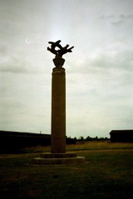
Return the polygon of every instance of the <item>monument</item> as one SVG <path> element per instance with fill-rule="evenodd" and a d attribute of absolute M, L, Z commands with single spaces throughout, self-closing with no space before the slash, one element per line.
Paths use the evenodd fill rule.
<path fill-rule="evenodd" d="M 39 158 L 34 158 L 33 160 L 33 164 L 43 165 L 50 164 L 65 164 L 82 163 L 85 161 L 85 157 L 80 157 L 75 153 L 70 152 L 66 152 L 66 89 L 65 72 L 65 68 L 63 68 L 63 65 L 65 61 L 66 60 L 61 57 L 66 53 L 71 52 L 74 47 L 69 48 L 69 44 L 62 48 L 61 43 L 60 45 L 61 40 L 59 40 L 55 42 L 49 42 L 50 45 L 51 43 L 51 48 L 49 47 L 46 49 L 49 51 L 54 54 L 55 54 L 55 58 L 53 60 L 55 67 L 53 68 L 52 75 L 52 98 L 51 103 L 52 101 L 51 110 L 51 153 L 45 153 L 41 154 Z"/>

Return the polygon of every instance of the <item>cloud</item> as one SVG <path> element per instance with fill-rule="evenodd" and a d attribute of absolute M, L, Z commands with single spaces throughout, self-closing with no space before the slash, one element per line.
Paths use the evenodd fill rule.
<path fill-rule="evenodd" d="M 98 18 L 102 20 L 107 19 L 111 19 L 115 17 L 114 15 L 106 15 L 108 16 L 103 15 Z"/>
<path fill-rule="evenodd" d="M 9 44 L 9 47 L 5 41 L 5 46 L 3 41 L 3 44 L 0 49 L 0 57 L 1 55 L 0 64 L 0 72 L 7 73 L 28 73 L 28 74 L 33 73 L 43 73 L 48 71 L 48 68 L 45 68 L 44 65 L 43 61 L 44 57 L 44 53 L 41 48 L 38 50 L 35 48 L 33 47 L 32 49 L 32 45 L 28 44 L 21 45 L 21 48 L 17 48 L 16 46 L 12 49 L 11 49 L 13 46 Z M 33 59 L 33 57 L 36 57 L 36 59 Z M 36 44 L 34 45 L 33 43 L 33 46 L 36 46 Z M 47 58 L 46 59 L 47 61 Z"/>
<path fill-rule="evenodd" d="M 129 15 L 125 15 L 121 14 L 119 17 L 123 19 L 132 19 L 133 17 L 133 15 L 127 14 Z"/>
<path fill-rule="evenodd" d="M 106 15 L 108 16 L 104 15 L 100 16 L 99 19 L 105 21 L 103 20 L 108 21 L 110 21 L 111 24 L 115 26 L 119 26 L 125 22 L 127 21 L 125 20 L 133 19 L 133 15 L 131 14 L 126 15 L 122 14 L 120 15 Z M 114 20 L 115 19 L 115 21 L 111 21 Z"/>
<path fill-rule="evenodd" d="M 117 41 L 113 43 L 108 43 L 108 46 L 101 46 L 98 51 L 92 52 L 89 55 L 89 56 L 84 59 L 84 64 L 81 64 L 87 67 L 82 71 L 88 72 L 90 67 L 93 68 L 100 69 L 101 71 L 102 67 L 104 70 L 108 70 L 112 69 L 113 70 L 115 69 L 127 71 L 133 70 L 132 69 L 133 60 L 132 62 L 133 51 L 131 47 L 126 44 L 128 43 L 117 42 Z"/>
<path fill-rule="evenodd" d="M 132 7 L 128 0 L 121 4 L 120 1 L 110 1 L 106 5 L 106 0 L 99 2 L 85 0 L 81 4 L 81 0 L 73 1 L 65 1 L 59 0 L 58 3 L 53 0 L 46 1 L 28 0 L 21 1 L 15 0 L 3 0 L 1 6 L 1 18 L 0 63 L 0 78 L 1 82 L 0 87 L 1 96 L 0 100 L 2 117 L 0 127 L 10 130 L 14 130 L 39 132 L 41 130 L 46 133 L 50 131 L 50 112 L 51 100 L 50 96 L 51 88 L 51 73 L 54 66 L 52 62 L 53 55 L 47 51 L 48 41 L 61 39 L 64 45 L 67 43 L 75 46 L 73 53 L 63 57 L 66 59 L 64 67 L 66 68 L 67 106 L 67 135 L 73 136 L 104 135 L 108 135 L 109 129 L 123 127 L 123 120 L 126 127 L 132 123 L 131 115 L 131 111 L 133 95 L 131 91 L 133 86 L 132 75 L 133 77 L 132 67 L 133 63 L 132 58 L 132 28 L 131 24 L 132 18 L 131 11 Z M 127 5 L 126 10 L 124 5 Z M 97 20 L 100 15 L 101 17 Z"/>
<path fill-rule="evenodd" d="M 24 62 L 23 64 L 21 59 L 19 63 L 19 60 L 14 58 L 13 59 L 11 58 L 7 58 L 7 59 L 2 62 L 4 63 L 1 63 L 0 72 L 9 73 L 9 72 L 14 73 L 26 73 L 29 71 L 27 71 L 25 66 L 24 68 Z"/>
<path fill-rule="evenodd" d="M 7 73 L 11 72 L 12 73 L 27 73 L 29 72 L 27 67 L 27 63 L 19 56 L 14 55 L 11 53 L 10 55 L 4 54 L 6 55 L 2 57 L 0 61 L 0 66 L 1 64 L 0 71 L 0 72 Z"/>
<path fill-rule="evenodd" d="M 123 15 L 120 15 L 120 17 L 122 20 L 117 20 L 118 17 L 119 19 L 119 16 L 111 15 L 107 15 L 109 16 L 101 15 L 103 16 L 99 17 L 99 19 L 105 21 L 103 20 L 108 21 L 110 21 L 111 24 L 115 26 L 120 26 L 123 22 L 124 24 L 124 19 L 127 18 Z M 112 19 L 116 19 L 117 21 L 113 22 L 115 21 L 112 22 Z"/>
<path fill-rule="evenodd" d="M 119 15 L 102 15 L 98 18 L 102 20 L 104 19 L 108 20 L 109 19 L 117 18 L 126 19 L 132 19 L 133 17 L 133 15 L 131 14 L 126 15 L 123 14 Z"/>
<path fill-rule="evenodd" d="M 124 23 L 124 21 L 120 20 L 119 21 L 113 22 L 111 24 L 117 27 Z"/>

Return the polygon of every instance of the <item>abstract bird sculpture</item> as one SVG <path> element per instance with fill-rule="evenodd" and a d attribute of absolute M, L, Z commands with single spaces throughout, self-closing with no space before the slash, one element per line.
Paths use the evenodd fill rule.
<path fill-rule="evenodd" d="M 51 48 L 48 47 L 47 50 L 48 50 L 52 53 L 56 55 L 56 57 L 60 57 L 60 58 L 65 54 L 68 52 L 72 52 L 72 49 L 75 47 L 73 46 L 69 48 L 68 49 L 69 45 L 68 44 L 64 47 L 62 47 L 60 43 L 62 41 L 60 40 L 59 40 L 55 42 L 51 42 L 51 41 L 47 43 L 51 44 Z M 57 47 L 58 47 L 58 50 L 54 49 Z"/>

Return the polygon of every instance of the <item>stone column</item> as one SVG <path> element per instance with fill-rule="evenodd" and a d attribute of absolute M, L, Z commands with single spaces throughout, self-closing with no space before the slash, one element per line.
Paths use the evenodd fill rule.
<path fill-rule="evenodd" d="M 51 123 L 51 153 L 65 153 L 66 151 L 66 98 L 65 73 L 65 69 L 62 67 L 65 61 L 63 58 L 58 58 L 56 57 L 53 61 L 56 67 L 54 69 L 53 67 L 52 78 L 52 104 Z"/>
<path fill-rule="evenodd" d="M 48 42 L 51 44 L 51 48 L 47 48 L 51 53 L 55 54 L 55 59 L 53 59 L 53 61 L 56 67 L 54 69 L 53 67 L 52 78 L 52 100 L 51 121 L 51 153 L 46 153 L 40 154 L 40 157 L 36 158 L 33 159 L 32 163 L 36 165 L 44 165 L 69 164 L 82 163 L 86 162 L 84 157 L 77 156 L 77 154 L 75 153 L 70 152 L 66 152 L 66 102 L 65 73 L 65 69 L 62 67 L 65 61 L 65 60 L 61 57 L 68 52 L 72 52 L 73 47 L 69 48 L 68 49 L 69 45 L 64 46 L 63 48 L 60 44 L 61 40 L 56 41 L 58 42 Z M 58 47 L 58 49 L 54 48 Z"/>

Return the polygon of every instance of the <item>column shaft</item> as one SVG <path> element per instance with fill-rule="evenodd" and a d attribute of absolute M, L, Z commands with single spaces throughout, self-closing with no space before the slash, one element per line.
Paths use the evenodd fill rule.
<path fill-rule="evenodd" d="M 52 107 L 51 130 L 51 153 L 65 153 L 66 151 L 66 99 L 65 79 L 65 70 L 64 68 L 58 69 L 53 68 L 52 79 Z"/>

